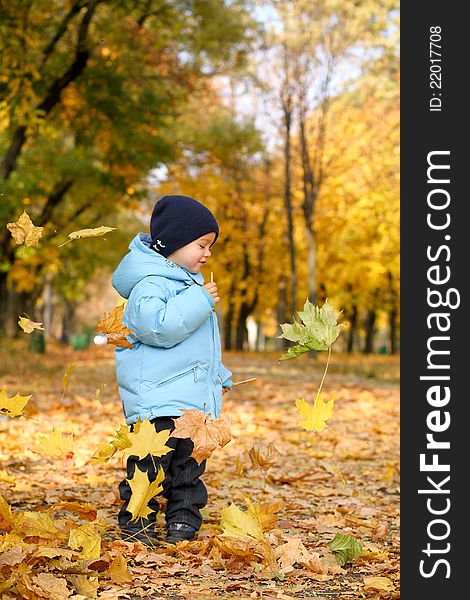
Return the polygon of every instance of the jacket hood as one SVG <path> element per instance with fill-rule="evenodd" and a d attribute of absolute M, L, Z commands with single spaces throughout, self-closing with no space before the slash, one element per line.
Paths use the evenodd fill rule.
<path fill-rule="evenodd" d="M 184 281 L 191 285 L 195 282 L 201 285 L 205 282 L 201 273 L 192 273 L 168 259 L 160 255 L 151 248 L 152 241 L 150 235 L 143 233 L 138 233 L 133 239 L 129 246 L 130 251 L 123 258 L 114 272 L 112 278 L 112 285 L 121 296 L 127 299 L 135 286 L 138 283 L 144 278 L 152 275 L 159 276 L 178 281 Z"/>

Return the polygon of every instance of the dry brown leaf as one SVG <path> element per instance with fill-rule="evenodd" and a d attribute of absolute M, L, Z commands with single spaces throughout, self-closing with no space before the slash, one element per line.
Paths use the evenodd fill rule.
<path fill-rule="evenodd" d="M 394 590 L 394 584 L 389 578 L 381 576 L 372 576 L 370 577 L 364 577 L 364 591 L 379 591 L 390 592 Z"/>
<path fill-rule="evenodd" d="M 263 543 L 247 536 L 243 537 L 226 536 L 214 537 L 213 544 L 224 554 L 234 555 L 248 560 L 248 563 L 255 558 L 262 559 L 263 555 Z"/>
<path fill-rule="evenodd" d="M 227 416 L 222 416 L 212 421 L 209 420 L 210 415 L 204 415 L 200 410 L 184 410 L 182 416 L 175 419 L 176 426 L 174 430 L 171 434 L 171 437 L 185 439 L 190 438 L 194 444 L 194 448 L 191 455 L 199 464 L 204 460 L 210 457 L 212 453 L 218 446 L 223 447 L 231 440 L 231 419 Z"/>
<path fill-rule="evenodd" d="M 51 573 L 40 573 L 32 577 L 32 582 L 39 588 L 46 598 L 53 600 L 63 600 L 69 597 L 71 593 L 67 588 L 67 582 L 62 578 L 56 576 Z"/>
<path fill-rule="evenodd" d="M 32 321 L 29 317 L 25 316 L 27 317 L 19 317 L 18 325 L 22 328 L 24 332 L 28 334 L 32 333 L 35 329 L 44 331 L 43 323 L 36 322 Z"/>
<path fill-rule="evenodd" d="M 16 518 L 12 512 L 11 507 L 5 499 L 0 494 L 0 529 L 10 532 L 14 527 L 16 522 Z"/>
<path fill-rule="evenodd" d="M 13 547 L 8 550 L 4 551 L 0 554 L 0 572 L 4 566 L 13 566 L 21 563 L 27 554 L 27 553 L 23 548 L 19 547 Z"/>
<path fill-rule="evenodd" d="M 302 558 L 308 556 L 308 552 L 302 542 L 301 538 L 291 538 L 286 543 L 279 546 L 274 550 L 276 558 L 279 562 L 279 570 L 283 573 L 287 573 L 295 569 L 293 564 L 301 562 Z"/>
<path fill-rule="evenodd" d="M 127 583 L 132 583 L 132 578 L 127 568 L 127 561 L 122 554 L 117 554 L 119 555 L 115 556 L 110 565 L 108 571 L 110 577 L 113 583 L 120 585 Z"/>
<path fill-rule="evenodd" d="M 97 331 L 106 333 L 107 337 L 107 343 L 118 347 L 131 348 L 135 347 L 129 342 L 125 336 L 134 333 L 122 324 L 122 318 L 125 307 L 125 302 L 113 308 L 110 312 L 106 313 L 98 320 Z"/>
<path fill-rule="evenodd" d="M 387 523 L 382 521 L 378 521 L 375 525 L 371 535 L 371 540 L 374 541 L 379 541 L 383 539 L 384 539 L 388 532 L 389 527 Z"/>
<path fill-rule="evenodd" d="M 56 503 L 50 507 L 51 510 L 61 510 L 70 511 L 75 513 L 79 515 L 83 518 L 87 520 L 94 521 L 97 515 L 97 509 L 89 503 L 83 502 L 73 501 L 68 502 L 62 502 Z"/>
<path fill-rule="evenodd" d="M 16 243 L 21 244 L 24 242 L 26 246 L 38 246 L 39 240 L 43 233 L 44 227 L 36 227 L 25 210 L 16 222 L 7 223 L 7 228 L 11 233 Z"/>
<path fill-rule="evenodd" d="M 96 598 L 99 584 L 99 581 L 97 576 L 88 577 L 87 575 L 68 575 L 67 579 L 75 589 L 77 593 L 82 595 L 88 598 Z"/>
<path fill-rule="evenodd" d="M 88 228 L 72 232 L 68 234 L 69 240 L 57 246 L 60 247 L 74 240 L 83 238 L 88 237 L 95 237 L 102 236 L 116 229 L 116 228 L 104 226 L 101 226 L 93 228 Z"/>
<path fill-rule="evenodd" d="M 259 466 L 262 470 L 267 470 L 273 466 L 278 462 L 281 455 L 275 447 L 273 443 L 266 444 L 262 442 L 253 445 L 248 454 L 251 460 L 253 466 Z"/>

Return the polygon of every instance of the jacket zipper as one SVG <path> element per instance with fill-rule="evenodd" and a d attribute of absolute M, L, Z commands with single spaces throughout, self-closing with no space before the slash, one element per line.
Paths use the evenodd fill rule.
<path fill-rule="evenodd" d="M 197 366 L 195 366 L 187 370 L 161 382 L 155 387 L 158 387 L 164 385 L 187 374 L 192 371 L 193 371 L 194 375 L 194 381 L 196 382 L 198 381 L 197 376 Z"/>

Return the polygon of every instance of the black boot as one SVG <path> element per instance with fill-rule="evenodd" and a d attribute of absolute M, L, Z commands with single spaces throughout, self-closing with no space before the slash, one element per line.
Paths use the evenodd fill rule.
<path fill-rule="evenodd" d="M 154 529 L 154 525 L 152 522 L 151 526 L 143 527 L 139 524 L 131 522 L 121 528 L 121 536 L 124 541 L 134 542 L 139 541 L 148 547 L 153 548 L 158 544 L 158 537 Z"/>
<path fill-rule="evenodd" d="M 169 523 L 167 531 L 166 542 L 169 543 L 175 544 L 181 541 L 188 540 L 192 540 L 196 538 L 197 534 L 196 528 L 192 526 L 185 523 Z"/>

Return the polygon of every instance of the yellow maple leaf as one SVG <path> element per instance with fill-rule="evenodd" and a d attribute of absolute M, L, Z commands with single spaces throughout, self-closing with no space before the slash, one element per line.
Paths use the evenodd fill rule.
<path fill-rule="evenodd" d="M 115 434 L 112 440 L 107 444 L 99 444 L 97 448 L 92 456 L 90 461 L 92 465 L 102 464 L 107 463 L 110 459 L 118 450 L 122 450 L 131 446 L 131 442 L 129 438 L 129 429 L 127 425 L 121 425 L 119 429 Z"/>
<path fill-rule="evenodd" d="M 93 599 L 98 597 L 97 596 L 99 585 L 99 581 L 98 576 L 94 576 L 86 575 L 78 574 L 80 575 L 67 575 L 67 578 L 70 582 L 74 589 L 81 597 Z"/>
<path fill-rule="evenodd" d="M 224 415 L 212 421 L 209 420 L 210 414 L 206 415 L 198 410 L 184 410 L 183 415 L 175 420 L 175 428 L 171 435 L 173 437 L 184 439 L 190 438 L 194 444 L 194 448 L 191 455 L 199 464 L 205 459 L 210 457 L 212 453 L 218 446 L 223 447 L 231 440 L 231 419 Z"/>
<path fill-rule="evenodd" d="M 375 592 L 380 591 L 391 592 L 394 590 L 394 586 L 393 582 L 389 578 L 381 576 L 372 576 L 368 577 L 364 577 L 363 584 L 364 582 L 364 591 L 373 591 Z"/>
<path fill-rule="evenodd" d="M 22 415 L 25 407 L 32 395 L 26 396 L 22 396 L 17 393 L 14 397 L 8 397 L 7 394 L 6 389 L 2 389 L 0 392 L 0 413 L 8 416 L 11 418 L 16 417 Z"/>
<path fill-rule="evenodd" d="M 134 333 L 122 324 L 122 318 L 125 307 L 125 303 L 121 303 L 109 312 L 104 314 L 98 321 L 97 330 L 107 334 L 107 343 L 120 347 L 134 348 L 134 346 L 129 342 L 125 336 Z"/>
<path fill-rule="evenodd" d="M 99 444 L 91 457 L 90 462 L 93 465 L 103 464 L 107 463 L 110 459 L 116 452 L 116 448 L 108 444 Z"/>
<path fill-rule="evenodd" d="M 84 229 L 72 232 L 68 234 L 69 240 L 58 246 L 60 247 L 74 240 L 86 237 L 96 237 L 101 236 L 116 229 L 115 227 L 100 226 L 100 227 Z"/>
<path fill-rule="evenodd" d="M 56 457 L 60 457 L 72 450 L 73 444 L 73 436 L 72 434 L 66 437 L 64 437 L 62 433 L 53 426 L 52 432 L 48 434 L 38 434 L 37 438 L 39 440 L 34 451 Z"/>
<path fill-rule="evenodd" d="M 21 244 L 24 242 L 26 246 L 38 246 L 39 240 L 43 233 L 44 227 L 35 227 L 25 210 L 16 222 L 7 223 L 7 228 L 11 233 L 16 243 Z"/>
<path fill-rule="evenodd" d="M 142 471 L 136 467 L 133 478 L 127 481 L 131 487 L 132 493 L 127 509 L 132 515 L 131 521 L 135 521 L 139 518 L 146 518 L 151 511 L 147 503 L 155 496 L 164 490 L 161 484 L 165 478 L 164 472 L 161 465 L 157 472 L 156 480 L 151 483 L 149 482 L 147 473 Z"/>
<path fill-rule="evenodd" d="M 321 393 L 316 398 L 313 406 L 306 402 L 304 398 L 299 398 L 295 400 L 295 403 L 300 416 L 304 419 L 299 421 L 299 425 L 308 431 L 314 431 L 318 432 L 325 429 L 327 419 L 331 417 L 334 405 L 334 399 L 324 402 Z"/>
<path fill-rule="evenodd" d="M 127 583 L 132 583 L 132 578 L 127 568 L 127 560 L 121 554 L 117 554 L 113 559 L 109 566 L 108 571 L 111 581 L 117 585 L 121 585 Z"/>
<path fill-rule="evenodd" d="M 165 445 L 170 436 L 169 430 L 163 430 L 158 433 L 148 419 L 146 419 L 135 424 L 133 433 L 128 433 L 128 439 L 131 445 L 124 448 L 125 454 L 127 456 L 135 455 L 142 459 L 150 454 L 159 457 L 168 453 L 172 448 Z"/>
<path fill-rule="evenodd" d="M 254 507 L 252 503 L 245 497 L 245 501 L 247 505 L 248 510 L 244 511 L 240 509 L 233 503 L 228 507 L 221 510 L 221 525 L 224 535 L 239 537 L 248 536 L 255 539 L 260 540 L 264 539 L 263 531 L 259 513 Z"/>
<path fill-rule="evenodd" d="M 94 523 L 89 524 L 83 525 L 70 531 L 68 545 L 73 550 L 77 550 L 81 549 L 81 553 L 84 558 L 99 558 L 101 551 L 101 535 L 95 530 Z"/>
<path fill-rule="evenodd" d="M 6 531 L 11 531 L 15 527 L 16 521 L 16 516 L 12 512 L 11 507 L 1 494 L 0 496 L 0 529 Z"/>
<path fill-rule="evenodd" d="M 24 511 L 18 515 L 15 529 L 21 531 L 25 537 L 38 537 L 48 539 L 52 539 L 57 538 L 59 532 L 50 514 L 43 512 Z"/>
<path fill-rule="evenodd" d="M 35 329 L 44 331 L 43 323 L 35 322 L 28 318 L 30 317 L 19 317 L 18 325 L 22 328 L 24 332 L 28 334 L 32 333 Z"/>

